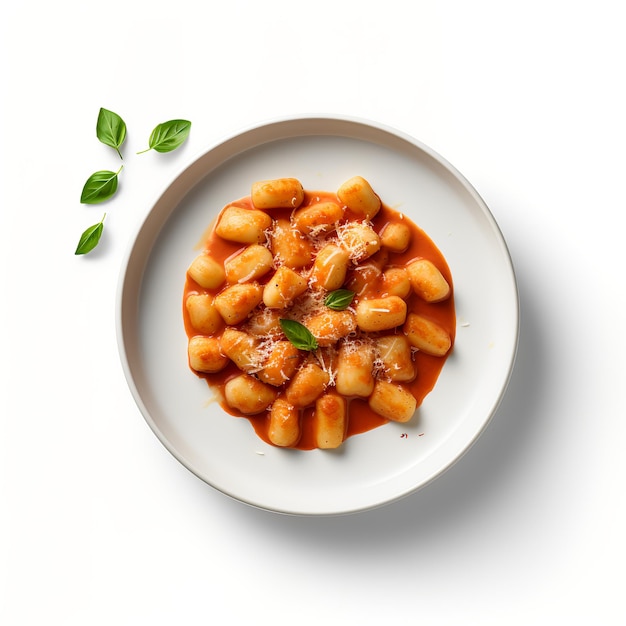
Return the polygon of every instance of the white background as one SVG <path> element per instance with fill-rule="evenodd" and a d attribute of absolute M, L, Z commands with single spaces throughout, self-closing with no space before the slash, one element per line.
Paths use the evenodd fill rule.
<path fill-rule="evenodd" d="M 270 620 L 275 624 L 622 624 L 626 517 L 624 498 L 626 428 L 624 330 L 626 256 L 623 231 L 626 124 L 624 21 L 618 1 L 427 1 L 208 2 L 34 1 L 4 3 L 0 13 L 1 135 L 0 275 L 2 280 L 0 459 L 0 624 L 99 625 L 244 624 Z M 160 192 L 181 169 L 212 144 L 251 125 L 285 115 L 332 113 L 373 119 L 414 136 L 444 156 L 470 180 L 490 207 L 508 242 L 520 284 L 521 328 L 518 361 L 506 396 L 486 433 L 456 466 L 417 494 L 376 511 L 331 518 L 288 517 L 257 510 L 221 495 L 192 475 L 165 450 L 137 411 L 120 366 L 115 333 L 115 298 L 121 263 L 136 228 Z M 95 122 L 100 106 L 120 113 L 128 125 L 127 158 L 117 197 L 105 205 L 87 207 L 78 202 L 83 183 L 95 169 L 117 169 L 119 158 L 95 139 Z M 138 155 L 156 123 L 181 116 L 194 122 L 188 142 L 175 153 Z M 107 211 L 101 246 L 86 258 L 73 255 L 80 233 Z"/>

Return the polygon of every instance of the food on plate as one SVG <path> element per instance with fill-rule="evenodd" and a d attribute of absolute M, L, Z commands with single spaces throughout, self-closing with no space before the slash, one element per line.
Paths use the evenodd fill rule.
<path fill-rule="evenodd" d="M 385 205 L 368 180 L 356 175 L 338 186 L 336 192 L 306 190 L 296 177 L 253 182 L 250 195 L 225 205 L 207 236 L 201 253 L 189 264 L 184 288 L 183 315 L 188 341 L 188 363 L 192 370 L 218 392 L 221 405 L 229 414 L 248 419 L 261 439 L 277 447 L 306 449 L 338 449 L 347 438 L 390 422 L 409 422 L 434 386 L 455 341 L 455 314 L 452 277 L 444 257 L 429 236 L 404 214 Z"/>
<path fill-rule="evenodd" d="M 252 204 L 258 209 L 274 209 L 281 208 L 296 209 L 302 204 L 304 197 L 304 191 L 301 182 L 294 178 L 279 178 L 281 179 L 258 181 L 253 183 L 251 193 Z"/>

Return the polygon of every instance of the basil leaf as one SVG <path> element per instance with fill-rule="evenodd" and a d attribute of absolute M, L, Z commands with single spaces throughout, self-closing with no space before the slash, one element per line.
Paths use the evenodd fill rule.
<path fill-rule="evenodd" d="M 170 120 L 156 126 L 152 132 L 149 139 L 149 148 L 136 154 L 140 154 L 153 149 L 158 152 L 163 153 L 172 151 L 179 147 L 187 138 L 189 134 L 191 126 L 191 122 L 186 120 Z"/>
<path fill-rule="evenodd" d="M 114 148 L 118 153 L 121 159 L 123 158 L 119 148 L 123 143 L 126 137 L 126 124 L 118 114 L 103 108 L 101 108 L 98 116 L 96 128 L 97 138 L 104 144 Z"/>
<path fill-rule="evenodd" d="M 94 204 L 99 203 L 113 196 L 117 190 L 118 184 L 118 176 L 123 166 L 116 172 L 109 171 L 105 170 L 96 172 L 89 177 L 82 190 L 80 202 L 84 204 Z"/>
<path fill-rule="evenodd" d="M 98 223 L 86 229 L 82 234 L 75 252 L 75 255 L 80 255 L 88 253 L 95 248 L 98 244 L 103 231 L 103 223 L 106 216 L 105 212 L 101 221 Z"/>
<path fill-rule="evenodd" d="M 326 306 L 334 310 L 341 311 L 349 307 L 353 300 L 355 293 L 346 289 L 339 289 L 329 293 L 326 297 L 324 302 Z"/>
<path fill-rule="evenodd" d="M 280 324 L 284 333 L 289 341 L 296 347 L 299 349 L 309 351 L 316 350 L 318 347 L 317 340 L 305 326 L 294 320 L 284 319 L 280 319 Z"/>

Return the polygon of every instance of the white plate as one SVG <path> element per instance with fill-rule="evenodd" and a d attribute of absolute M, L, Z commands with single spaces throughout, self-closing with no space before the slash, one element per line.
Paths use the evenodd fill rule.
<path fill-rule="evenodd" d="M 379 506 L 412 493 L 441 474 L 463 455 L 485 428 L 501 400 L 513 366 L 518 341 L 518 301 L 515 277 L 507 246 L 490 211 L 470 184 L 447 162 L 423 144 L 399 132 L 374 123 L 343 117 L 288 118 L 252 128 L 214 146 L 183 170 L 164 191 L 140 227 L 123 266 L 118 292 L 117 315 L 118 341 L 124 373 L 141 413 L 162 443 L 189 470 L 221 492 L 256 507 L 289 514 L 322 515 L 351 513 Z M 274 448 L 260 441 L 247 420 L 228 416 L 214 401 L 205 381 L 195 376 L 188 367 L 182 313 L 182 295 L 186 269 L 196 255 L 203 233 L 226 203 L 249 194 L 254 180 L 297 177 L 308 190 L 334 190 L 354 174 L 364 176 L 386 203 L 408 215 L 429 234 L 448 261 L 454 282 L 457 317 L 456 344 L 434 388 L 410 424 L 390 424 L 348 439 L 339 451 L 303 451 Z"/>

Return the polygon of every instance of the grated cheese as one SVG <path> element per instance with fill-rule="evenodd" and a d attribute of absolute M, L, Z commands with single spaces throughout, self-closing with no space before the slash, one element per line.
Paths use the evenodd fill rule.
<path fill-rule="evenodd" d="M 326 233 L 334 228 L 334 226 L 327 224 L 318 224 L 318 225 L 309 227 L 307 234 L 308 236 L 313 242 L 316 247 L 320 247 L 325 238 Z"/>
<path fill-rule="evenodd" d="M 372 233 L 377 240 L 377 235 L 372 222 L 368 220 L 363 220 L 359 222 L 350 221 L 336 225 L 336 235 L 339 243 L 348 253 L 351 261 L 357 262 L 372 255 L 372 250 L 378 249 L 375 240 L 366 236 Z"/>
<path fill-rule="evenodd" d="M 336 380 L 336 370 L 333 366 L 337 358 L 337 349 L 332 345 L 331 347 L 320 348 L 313 354 L 322 370 L 329 375 L 329 381 L 327 386 L 335 386 Z"/>
<path fill-rule="evenodd" d="M 324 303 L 325 293 L 321 290 L 307 291 L 293 301 L 291 308 L 286 311 L 286 317 L 306 325 L 305 322 L 312 317 L 326 310 Z"/>
<path fill-rule="evenodd" d="M 279 336 L 268 336 L 260 341 L 253 354 L 249 354 L 250 364 L 246 371 L 251 374 L 257 373 L 262 370 L 267 360 L 272 353 L 277 343 L 281 340 Z"/>
<path fill-rule="evenodd" d="M 367 243 L 361 239 L 350 235 L 353 225 L 350 221 L 341 225 L 338 225 L 336 229 L 337 238 L 342 247 L 347 251 L 351 260 L 356 260 L 366 255 L 367 255 Z"/>

